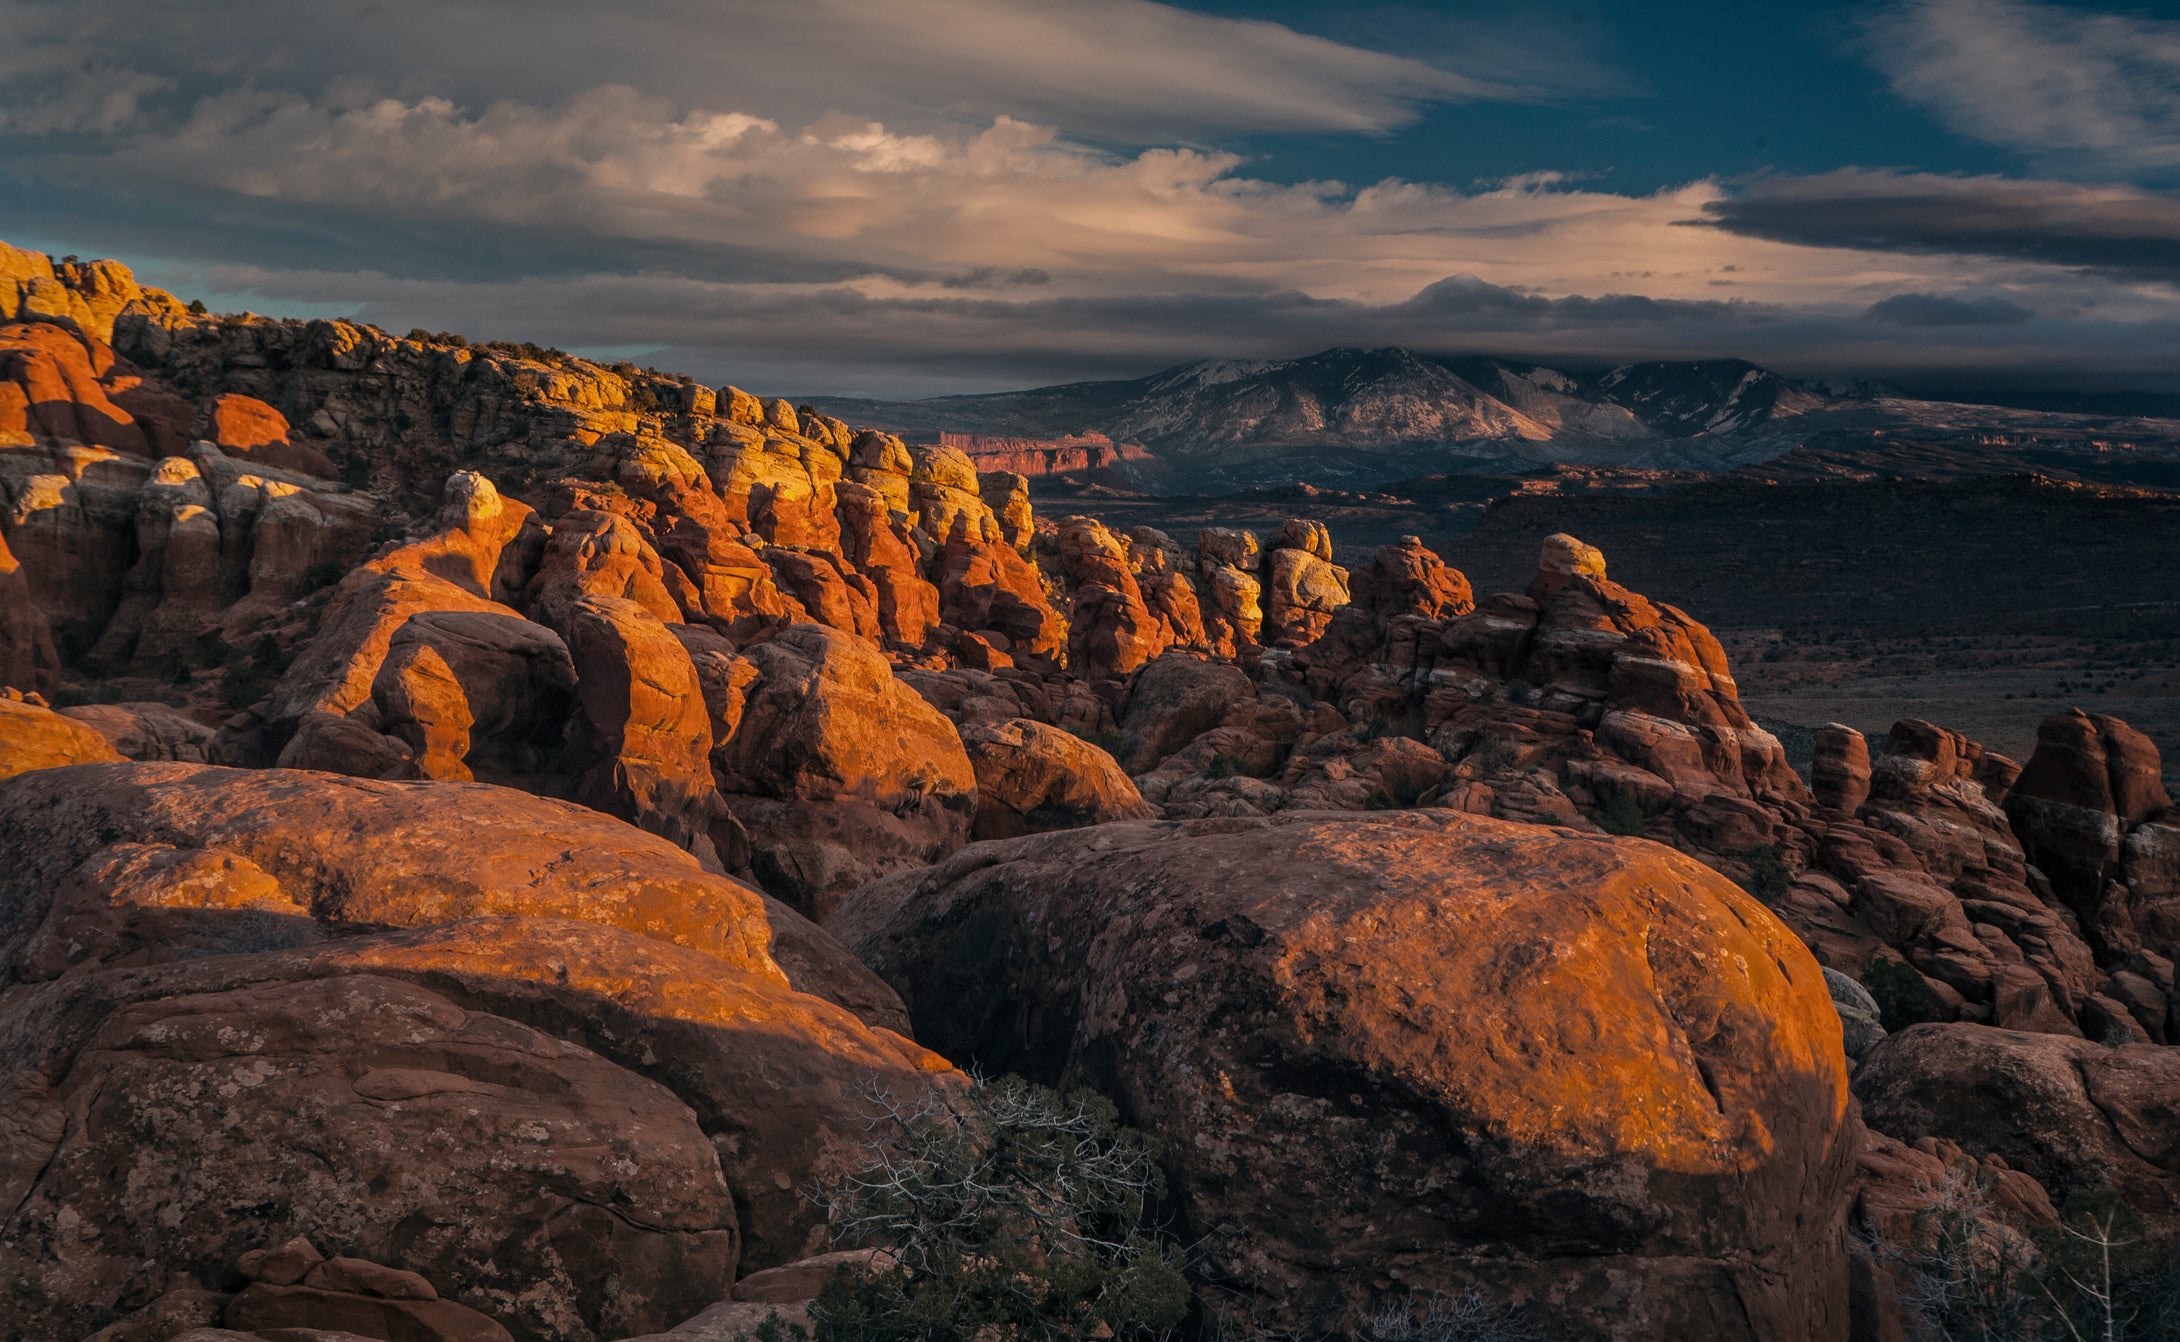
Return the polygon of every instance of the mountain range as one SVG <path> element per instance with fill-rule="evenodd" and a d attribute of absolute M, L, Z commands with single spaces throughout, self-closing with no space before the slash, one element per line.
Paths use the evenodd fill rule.
<path fill-rule="evenodd" d="M 913 437 L 956 431 L 1036 440 L 1092 431 L 1148 448 L 1155 460 L 1132 469 L 1142 482 L 1196 489 L 1302 482 L 1362 483 L 1430 470 L 1495 469 L 1558 463 L 1723 470 L 1776 457 L 1825 432 L 1967 434 L 2053 441 L 2122 439 L 2161 452 L 2180 447 L 2180 421 L 2034 411 L 1910 398 L 1881 383 L 1804 383 L 1740 359 L 1640 362 L 1599 370 L 1570 370 L 1486 356 L 1436 356 L 1392 346 L 1378 349 L 1339 348 L 1285 361 L 1205 359 L 1136 379 L 1072 383 L 1020 391 L 899 401 L 811 397 L 821 411 Z"/>

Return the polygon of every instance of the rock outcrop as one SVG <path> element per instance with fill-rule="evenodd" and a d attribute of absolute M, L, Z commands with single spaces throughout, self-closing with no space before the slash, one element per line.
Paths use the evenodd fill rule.
<path fill-rule="evenodd" d="M 526 1338 L 604 1339 L 665 1328 L 726 1294 L 737 1276 L 801 1259 L 825 1245 L 811 1183 L 867 1141 L 862 1088 L 948 1084 L 944 1061 L 820 998 L 795 991 L 768 953 L 767 909 L 756 892 L 707 873 L 675 846 L 584 809 L 474 783 L 385 784 L 294 772 L 113 764 L 44 770 L 0 783 L 0 859 L 16 875 L 0 932 L 0 1154 L 0 1275 L 10 1282 L 9 1323 L 29 1336 L 80 1336 L 182 1289 L 225 1296 L 228 1327 L 400 1328 L 423 1289 Z M 308 1274 L 277 1282 L 243 1250 L 302 1234 L 334 1256 Z"/>
<path fill-rule="evenodd" d="M 154 314 L 171 317 L 184 315 L 184 305 L 164 291 L 139 285 L 129 268 L 113 260 L 80 261 L 70 256 L 57 262 L 50 256 L 0 243 L 0 321 L 20 320 L 62 325 L 105 343 L 112 341 L 115 324 L 123 315 Z"/>
<path fill-rule="evenodd" d="M 953 724 L 892 675 L 883 657 L 865 643 L 824 626 L 798 625 L 742 654 L 749 673 L 735 685 L 739 701 L 714 710 L 735 715 L 735 729 L 716 751 L 718 777 L 730 807 L 750 833 L 753 866 L 768 889 L 804 912 L 821 918 L 839 896 L 880 874 L 933 861 L 968 841 L 979 783 Z"/>
<path fill-rule="evenodd" d="M 1377 817 L 1295 813 L 1262 820 L 1119 824 L 991 844 L 859 890 L 827 924 L 902 990 L 921 1035 L 964 1062 L 1102 1090 L 1165 1141 L 1176 1200 L 1206 1259 L 1206 1274 L 1281 1319 L 1362 1319 L 1392 1282 L 1421 1295 L 1479 1287 L 1549 1318 L 1552 1336 L 1833 1337 L 1844 1331 L 1846 1194 L 1858 1139 L 1848 1105 L 1839 1024 L 1818 965 L 1780 923 L 1709 868 L 1655 846 L 1424 811 Z"/>
<path fill-rule="evenodd" d="M 2168 958 L 2180 957 L 2180 816 L 2163 786 L 2160 753 L 2149 739 L 2116 718 L 2070 710 L 2047 719 L 2040 727 L 2037 748 L 2004 802 L 2026 856 L 2050 878 L 2055 893 L 2076 916 L 2100 951 L 2114 958 L 2145 947 Z"/>

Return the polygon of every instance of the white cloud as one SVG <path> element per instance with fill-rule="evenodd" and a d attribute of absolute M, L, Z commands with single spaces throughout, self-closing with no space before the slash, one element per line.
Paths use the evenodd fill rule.
<path fill-rule="evenodd" d="M 1929 109 L 1960 133 L 2031 154 L 2056 174 L 2180 170 L 2180 22 L 2087 11 L 2027 0 L 1909 0 L 1871 21 L 1872 52 L 1897 92 Z"/>
<path fill-rule="evenodd" d="M 479 101 L 557 102 L 566 91 L 623 81 L 685 106 L 714 101 L 724 88 L 786 120 L 807 120 L 843 104 L 893 122 L 912 114 L 988 120 L 991 113 L 1063 122 L 1081 133 L 1161 140 L 1242 131 L 1380 132 L 1412 121 L 1427 103 L 1532 94 L 1496 79 L 1302 34 L 1274 23 L 1213 17 L 1145 0 L 663 0 L 603 7 L 583 0 L 378 0 L 368 4 L 295 4 L 285 0 L 228 0 L 179 8 L 159 0 L 0 0 L 0 25 L 22 59 L 0 55 L 0 99 L 11 96 L 10 66 L 38 75 L 97 63 L 317 94 L 342 79 L 401 96 L 452 92 Z"/>
<path fill-rule="evenodd" d="M 610 269 L 614 244 L 676 247 L 714 272 L 769 265 L 852 280 L 859 291 L 892 298 L 942 290 L 960 273 L 1038 273 L 1049 294 L 1300 291 L 1317 298 L 1392 304 L 1453 273 L 1557 295 L 1631 293 L 1688 301 L 1732 295 L 1772 302 L 1830 302 L 1875 285 L 1926 289 L 1947 262 L 1805 246 L 1684 226 L 1725 194 L 1709 180 L 1639 196 L 1570 187 L 1554 173 L 1530 174 L 1475 191 L 1391 179 L 1358 188 L 1337 182 L 1275 183 L 1251 176 L 1239 156 L 1175 147 L 1116 155 L 1066 139 L 1057 129 L 1002 117 L 980 129 L 934 134 L 898 134 L 880 123 L 835 114 L 798 129 L 740 110 L 687 110 L 623 86 L 580 93 L 556 108 L 505 101 L 473 113 L 437 96 L 333 106 L 249 89 L 210 96 L 174 125 L 109 142 L 97 155 L 53 159 L 45 170 L 76 185 L 108 177 L 182 193 L 212 189 L 263 203 L 462 233 L 469 224 L 555 237 L 564 251 L 587 247 Z"/>

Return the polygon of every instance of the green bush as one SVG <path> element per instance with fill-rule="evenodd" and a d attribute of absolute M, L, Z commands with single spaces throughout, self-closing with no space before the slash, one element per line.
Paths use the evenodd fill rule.
<path fill-rule="evenodd" d="M 837 1275 L 811 1308 L 817 1342 L 1076 1342 L 1106 1327 L 1117 1342 L 1160 1336 L 1181 1323 L 1190 1302 L 1179 1249 L 1154 1235 L 1147 1218 L 1163 1192 L 1162 1178 L 1147 1139 L 1119 1125 L 1112 1105 L 1088 1093 L 1062 1094 L 1012 1078 L 978 1083 L 967 1094 L 937 1094 L 912 1107 L 880 1094 L 870 1164 L 824 1191 L 837 1242 L 887 1250 L 892 1265 L 875 1273 Z"/>
<path fill-rule="evenodd" d="M 1247 762 L 1242 757 L 1227 753 L 1218 753 L 1213 755 L 1206 767 L 1206 777 L 1216 780 L 1227 779 L 1248 775 Z"/>
<path fill-rule="evenodd" d="M 1644 814 L 1632 790 L 1625 788 L 1615 790 L 1600 811 L 1597 823 L 1609 834 L 1620 836 L 1633 836 L 1642 834 L 1644 826 Z"/>
<path fill-rule="evenodd" d="M 1767 905 L 1775 904 L 1785 897 L 1791 888 L 1794 872 L 1786 858 L 1784 849 L 1778 844 L 1764 844 L 1751 849 L 1745 856 L 1750 868 L 1749 892 Z"/>
<path fill-rule="evenodd" d="M 221 700 L 225 706 L 238 711 L 250 707 L 268 694 L 295 659 L 293 650 L 284 650 L 270 634 L 260 634 L 246 654 L 237 649 L 228 659 L 220 684 Z"/>
<path fill-rule="evenodd" d="M 1888 1032 L 1900 1030 L 1912 1024 L 1941 1020 L 1943 1015 L 1940 1005 L 1921 974 L 1908 964 L 1897 960 L 1881 959 L 1872 963 L 1862 976 L 1862 982 L 1878 1005 L 1881 1023 Z"/>
<path fill-rule="evenodd" d="M 1070 728 L 1071 733 L 1117 759 L 1129 751 L 1130 739 L 1127 734 L 1113 728 L 1097 727 L 1088 729 Z"/>

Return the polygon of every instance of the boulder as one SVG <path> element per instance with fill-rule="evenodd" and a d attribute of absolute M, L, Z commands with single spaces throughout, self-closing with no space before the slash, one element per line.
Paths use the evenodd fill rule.
<path fill-rule="evenodd" d="M 76 764 L 120 760 L 121 756 L 103 735 L 87 726 L 39 704 L 0 695 L 0 780 L 31 771 Z"/>
<path fill-rule="evenodd" d="M 1816 735 L 1810 781 L 1813 795 L 1819 805 L 1851 817 L 1868 797 L 1871 785 L 1871 763 L 1867 742 L 1862 733 L 1843 724 L 1830 723 L 1819 729 Z"/>
<path fill-rule="evenodd" d="M 35 883 L 54 883 L 108 845 L 135 837 L 245 858 L 276 880 L 290 899 L 317 918 L 367 926 L 416 926 L 490 914 L 584 919 L 687 946 L 742 971 L 785 984 L 766 951 L 770 931 L 758 892 L 703 871 L 695 858 L 679 848 L 590 809 L 483 784 L 379 782 L 292 770 L 241 770 L 178 764 L 110 764 L 43 773 L 11 783 L 0 797 L 9 824 L 0 831 L 0 866 Z M 30 929 L 0 930 L 0 957 L 11 938 Z"/>
<path fill-rule="evenodd" d="M 1046 724 L 1017 718 L 994 724 L 978 724 L 961 729 L 961 740 L 977 779 L 978 794 L 973 833 L 975 839 L 1009 838 L 1042 831 L 1074 828 L 1120 820 L 1147 820 L 1154 814 L 1112 755 L 1070 733 Z"/>
<path fill-rule="evenodd" d="M 227 454 L 256 463 L 328 479 L 337 478 L 338 471 L 319 449 L 291 441 L 293 435 L 288 421 L 277 409 L 253 397 L 230 393 L 215 397 L 205 411 L 204 436 Z"/>
<path fill-rule="evenodd" d="M 307 965 L 226 955 L 145 972 L 73 976 L 12 997 L 0 1019 L 0 1054 L 11 1066 L 10 1107 L 76 1114 L 6 1162 L 12 1214 L 0 1226 L 0 1272 L 10 1280 L 12 1321 L 36 1334 L 77 1336 L 151 1293 L 170 1272 L 217 1280 L 247 1240 L 282 1225 L 440 1274 L 466 1303 L 341 1299 L 309 1286 L 253 1285 L 227 1307 L 230 1327 L 323 1326 L 395 1338 L 389 1320 L 431 1312 L 473 1314 L 475 1305 L 523 1324 L 525 1334 L 594 1338 L 679 1317 L 733 1280 L 738 1245 L 736 1207 L 712 1146 L 687 1106 L 669 1090 L 574 1044 L 417 984 L 367 972 L 316 976 Z M 23 1068 L 57 1045 L 65 1049 L 52 1077 L 25 1089 Z M 616 1217 L 614 1205 L 643 1209 L 639 1219 Z"/>
<path fill-rule="evenodd" d="M 2129 832 L 2158 817 L 2173 805 L 2162 784 L 2160 756 L 2154 742 L 2119 719 L 2076 709 L 2052 716 L 2039 726 L 2037 747 L 2004 802 L 2025 857 L 2048 876 L 2058 897 L 2077 914 L 2094 944 L 2114 957 L 2133 948 L 2139 937 L 2124 888 L 2117 902 L 2108 902 L 2114 882 L 2125 878 Z"/>
<path fill-rule="evenodd" d="M 1909 1143 L 1930 1137 L 1954 1142 L 1972 1156 L 1994 1155 L 2038 1180 L 2060 1202 L 2071 1192 L 2112 1188 L 2160 1231 L 2180 1230 L 2180 1051 L 2142 1042 L 2115 1047 L 2077 1038 L 1964 1023 L 1915 1025 L 1891 1035 L 1868 1052 L 1856 1074 L 1853 1087 L 1870 1127 Z"/>
<path fill-rule="evenodd" d="M 1353 605 L 1370 614 L 1381 628 L 1402 615 L 1436 621 L 1466 614 L 1475 609 L 1473 590 L 1465 575 L 1447 565 L 1417 537 L 1411 535 L 1377 549 L 1370 565 L 1352 575 Z"/>
<path fill-rule="evenodd" d="M 94 336 L 81 335 L 54 323 L 30 322 L 0 326 L 0 443 L 15 446 L 37 442 L 106 447 L 130 456 L 147 457 L 152 452 L 144 433 L 131 415 L 109 399 L 107 380 L 115 370 L 114 352 Z"/>
<path fill-rule="evenodd" d="M 59 710 L 64 715 L 88 726 L 106 738 L 120 755 L 132 761 L 202 763 L 210 761 L 213 729 L 166 704 L 151 702 L 86 705 Z"/>
<path fill-rule="evenodd" d="M 1720 875 L 1666 848 L 1434 811 L 1117 824 L 980 845 L 927 871 L 897 875 L 857 891 L 826 924 L 901 990 L 921 1035 L 963 1061 L 1056 1084 L 1095 1086 L 1164 1143 L 1175 1207 L 1211 1278 L 1234 1283 L 1280 1320 L 1317 1330 L 1366 1320 L 1390 1282 L 1419 1295 L 1475 1289 L 1523 1307 L 1555 1337 L 1839 1338 L 1845 1331 L 1847 1194 L 1858 1137 L 1848 1106 L 1840 1023 L 1818 966 L 1786 927 Z"/>
<path fill-rule="evenodd" d="M 1234 707 L 1255 699 L 1255 689 L 1246 674 L 1237 667 L 1176 651 L 1157 658 L 1133 677 L 1118 715 L 1119 728 L 1134 740 L 1126 764 L 1135 772 L 1147 772 L 1203 734 L 1220 725 Z"/>
<path fill-rule="evenodd" d="M 560 628 L 573 661 L 581 718 L 571 737 L 572 762 L 585 769 L 575 798 L 669 839 L 717 865 L 712 829 L 722 812 L 709 762 L 713 739 L 701 682 L 688 652 L 664 624 L 634 600 L 585 595 L 560 610 Z"/>
<path fill-rule="evenodd" d="M 1169 641 L 1164 626 L 1146 605 L 1136 573 L 1129 560 L 1130 542 L 1091 517 L 1071 516 L 1059 523 L 1058 554 L 1062 568 L 1073 588 L 1069 617 L 1068 658 L 1070 669 L 1083 678 L 1094 680 L 1127 675 L 1165 651 Z"/>
<path fill-rule="evenodd" d="M 1320 523 L 1299 523 L 1291 519 L 1278 547 L 1267 554 L 1263 578 L 1264 636 L 1268 642 L 1302 645 L 1312 642 L 1327 630 L 1336 611 L 1347 604 L 1350 598 L 1348 570 L 1331 563 L 1329 537 Z"/>

